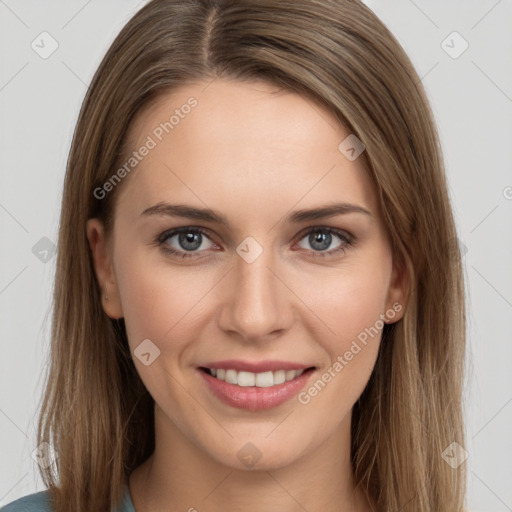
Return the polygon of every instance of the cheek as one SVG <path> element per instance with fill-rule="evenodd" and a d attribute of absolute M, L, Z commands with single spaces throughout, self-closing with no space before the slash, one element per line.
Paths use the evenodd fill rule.
<path fill-rule="evenodd" d="M 388 288 L 389 273 L 386 267 L 375 264 L 371 266 L 361 265 L 359 269 L 354 266 L 350 268 L 341 268 L 320 279 L 315 279 L 315 286 L 307 286 L 300 292 L 302 297 L 307 297 L 306 304 L 311 304 L 311 308 L 325 326 L 331 328 L 325 331 L 339 343 L 348 341 L 356 336 L 366 328 L 374 325 L 380 314 L 384 313 Z"/>
<path fill-rule="evenodd" d="M 149 256 L 142 251 L 123 254 L 120 246 L 119 255 L 116 266 L 116 272 L 130 350 L 139 375 L 156 402 L 160 404 L 188 403 L 190 397 L 181 391 L 181 386 L 177 386 L 175 379 L 180 381 L 181 370 L 180 366 L 191 340 L 195 339 L 194 332 L 200 328 L 197 320 L 201 313 L 201 300 L 206 301 L 208 292 L 217 280 L 205 272 L 186 271 L 170 264 L 166 264 L 162 257 Z M 146 365 L 137 355 L 150 351 L 150 364 Z M 154 344 L 140 345 L 147 338 Z M 141 347 L 150 347 L 143 351 Z"/>
<path fill-rule="evenodd" d="M 147 338 L 153 341 L 163 350 L 179 350 L 181 340 L 185 340 L 184 332 L 190 331 L 191 325 L 201 309 L 202 301 L 206 304 L 208 292 L 218 280 L 211 272 L 195 271 L 191 268 L 180 268 L 175 265 L 165 263 L 164 257 L 156 254 L 155 249 L 150 257 L 142 251 L 122 254 L 122 247 L 120 247 L 116 268 L 116 272 L 127 333 L 132 351 L 143 340 Z"/>
<path fill-rule="evenodd" d="M 126 327 L 130 343 L 135 345 L 147 338 L 163 342 L 172 339 L 178 344 L 183 332 L 200 323 L 201 311 L 208 307 L 208 295 L 216 285 L 222 286 L 219 273 L 207 267 L 180 267 L 172 263 L 166 264 L 164 257 L 152 248 L 150 257 L 146 248 L 130 252 L 125 248 L 136 244 L 120 242 L 117 246 L 116 273 Z M 295 292 L 319 321 L 320 328 L 324 327 L 324 335 L 315 334 L 315 339 L 321 343 L 326 340 L 328 353 L 338 355 L 354 339 L 367 328 L 374 325 L 385 305 L 390 265 L 382 251 L 375 251 L 363 257 L 355 258 L 337 268 L 318 270 L 288 276 Z M 303 321 L 312 315 L 304 311 Z"/>
<path fill-rule="evenodd" d="M 359 265 L 342 266 L 322 278 L 315 281 L 315 286 L 311 286 L 311 280 L 300 280 L 303 284 L 303 288 L 295 288 L 299 296 L 308 298 L 305 302 L 320 321 L 315 321 L 320 330 L 313 333 L 316 343 L 321 345 L 326 356 L 324 371 L 338 362 L 332 370 L 337 377 L 331 379 L 328 374 L 325 379 L 333 383 L 326 385 L 332 390 L 324 394 L 325 398 L 339 405 L 355 402 L 365 386 L 372 372 L 378 354 L 383 326 L 382 315 L 385 311 L 390 269 L 385 258 L 380 262 L 374 261 Z M 339 400 L 340 395 L 344 397 L 343 401 Z"/>

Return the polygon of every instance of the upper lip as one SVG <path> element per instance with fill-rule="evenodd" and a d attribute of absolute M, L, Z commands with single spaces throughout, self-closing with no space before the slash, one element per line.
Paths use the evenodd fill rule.
<path fill-rule="evenodd" d="M 234 359 L 232 360 L 226 360 L 210 362 L 200 365 L 200 367 L 215 369 L 233 369 L 237 371 L 246 371 L 254 373 L 261 373 L 269 371 L 288 370 L 304 370 L 313 366 L 311 365 L 287 361 L 272 360 L 258 361 L 251 361 Z"/>

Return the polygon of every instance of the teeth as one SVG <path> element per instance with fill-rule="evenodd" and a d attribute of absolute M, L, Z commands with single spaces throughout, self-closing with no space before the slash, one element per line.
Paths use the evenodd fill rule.
<path fill-rule="evenodd" d="M 231 384 L 237 384 L 238 382 L 238 378 L 237 373 L 235 370 L 229 369 L 225 371 L 225 381 Z"/>
<path fill-rule="evenodd" d="M 284 370 L 278 370 L 280 371 L 273 372 L 274 385 L 280 384 L 285 382 L 286 380 L 286 371 Z"/>
<path fill-rule="evenodd" d="M 291 370 L 286 371 L 286 381 L 293 379 L 295 372 L 293 370 Z"/>
<path fill-rule="evenodd" d="M 260 373 L 256 374 L 255 381 L 256 386 L 259 387 L 270 387 L 274 385 L 274 381 L 273 372 L 269 371 L 268 372 Z"/>
<path fill-rule="evenodd" d="M 258 387 L 271 387 L 291 380 L 303 374 L 304 370 L 280 370 L 273 372 L 254 373 L 245 371 L 238 372 L 233 369 L 209 369 L 211 375 L 220 380 L 243 387 L 255 386 Z"/>
<path fill-rule="evenodd" d="M 243 387 L 254 386 L 255 382 L 256 374 L 249 372 L 244 371 L 240 371 L 237 375 L 237 383 L 238 385 Z"/>

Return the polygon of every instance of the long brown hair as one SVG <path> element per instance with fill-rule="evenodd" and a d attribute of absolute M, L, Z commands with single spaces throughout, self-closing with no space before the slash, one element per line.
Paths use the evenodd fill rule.
<path fill-rule="evenodd" d="M 421 81 L 400 44 L 368 7 L 356 0 L 152 0 L 132 17 L 109 48 L 89 87 L 79 115 L 68 160 L 63 194 L 54 295 L 51 357 L 38 428 L 38 442 L 49 442 L 57 454 L 56 463 L 40 470 L 57 512 L 108 511 L 117 504 L 129 474 L 154 451 L 153 400 L 136 372 L 129 350 L 123 320 L 112 320 L 104 313 L 85 229 L 87 219 L 98 216 L 110 230 L 120 184 L 100 200 L 93 191 L 110 179 L 125 155 L 126 132 L 137 113 L 162 94 L 188 83 L 224 78 L 232 80 L 264 80 L 319 102 L 365 144 L 365 164 L 376 188 L 396 260 L 407 270 L 410 285 L 405 315 L 399 322 L 385 326 L 375 369 L 353 411 L 351 450 L 354 475 L 381 511 L 457 512 L 463 509 L 466 481 L 464 464 L 454 469 L 440 455 L 454 441 L 464 446 L 462 403 L 465 339 L 464 285 L 459 251 L 453 250 L 456 232 L 447 190 L 443 159 L 434 121 Z"/>

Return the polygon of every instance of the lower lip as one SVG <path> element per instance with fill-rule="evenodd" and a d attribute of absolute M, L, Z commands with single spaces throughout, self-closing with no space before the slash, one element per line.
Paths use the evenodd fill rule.
<path fill-rule="evenodd" d="M 228 383 L 214 377 L 205 371 L 198 369 L 209 388 L 217 398 L 226 404 L 236 408 L 254 411 L 270 409 L 278 406 L 289 400 L 294 396 L 303 388 L 314 369 L 305 370 L 303 374 L 290 381 L 270 387 L 255 387 L 257 386 L 243 387 Z"/>

